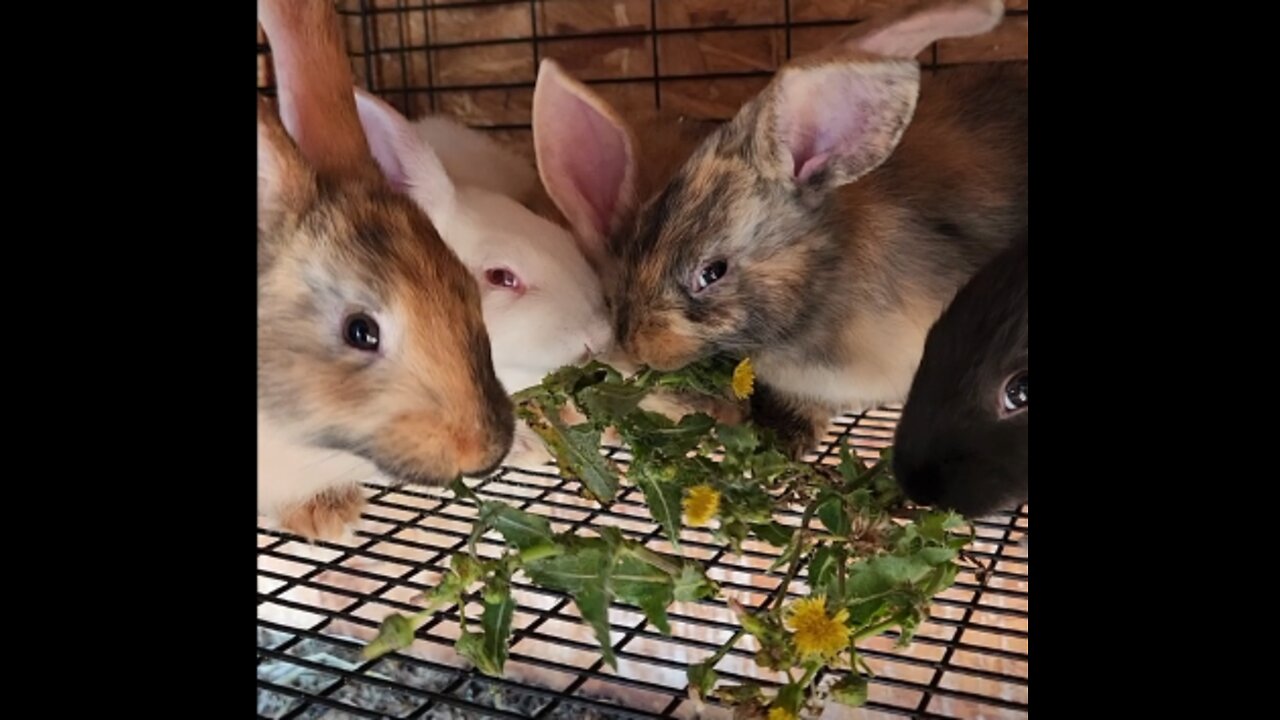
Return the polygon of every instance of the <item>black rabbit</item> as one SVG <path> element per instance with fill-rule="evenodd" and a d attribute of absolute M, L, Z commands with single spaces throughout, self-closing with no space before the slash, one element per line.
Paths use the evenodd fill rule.
<path fill-rule="evenodd" d="M 894 470 L 903 489 L 913 502 L 950 508 L 973 518 L 1028 501 L 1028 410 L 1027 237 L 1025 229 L 1013 244 L 986 264 L 958 293 L 928 333 L 922 360 L 914 377 L 895 437 Z"/>

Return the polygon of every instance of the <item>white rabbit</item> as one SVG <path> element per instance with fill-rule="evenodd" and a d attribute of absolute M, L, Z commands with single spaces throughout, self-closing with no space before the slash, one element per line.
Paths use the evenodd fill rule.
<path fill-rule="evenodd" d="M 512 393 L 539 383 L 546 373 L 564 365 L 580 363 L 609 349 L 611 342 L 610 320 L 599 280 L 570 231 L 534 213 L 519 201 L 535 189 L 536 175 L 530 165 L 478 132 L 439 116 L 412 124 L 392 107 L 366 91 L 356 89 L 357 106 L 371 149 L 388 179 L 426 210 L 447 245 L 459 256 L 481 285 L 483 313 L 491 344 L 495 369 L 502 384 Z"/>
<path fill-rule="evenodd" d="M 498 378 L 510 394 L 537 384 L 546 374 L 562 366 L 581 363 L 609 351 L 613 342 L 610 318 L 599 279 L 572 233 L 523 205 L 537 190 L 537 175 L 532 165 L 479 132 L 443 116 L 431 116 L 411 122 L 378 97 L 358 88 L 354 91 L 361 120 L 375 157 L 389 181 L 420 205 L 429 215 L 444 240 L 476 277 L 481 289 L 483 314 Z M 551 458 L 541 440 L 522 422 L 517 423 L 512 449 L 503 464 L 526 466 L 544 465 Z"/>
<path fill-rule="evenodd" d="M 450 117 L 439 115 L 428 115 L 411 122 L 415 132 L 435 153 L 447 174 L 454 184 L 484 188 L 524 203 L 530 199 L 536 191 L 539 180 L 536 169 L 527 161 L 496 142 L 486 134 L 471 128 Z"/>

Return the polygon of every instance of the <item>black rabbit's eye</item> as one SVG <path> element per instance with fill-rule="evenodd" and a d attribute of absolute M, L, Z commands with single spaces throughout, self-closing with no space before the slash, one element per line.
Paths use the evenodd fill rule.
<path fill-rule="evenodd" d="M 1007 415 L 1028 408 L 1028 373 L 1024 371 L 1016 374 L 1006 383 L 1002 395 L 1002 404 Z"/>
<path fill-rule="evenodd" d="M 379 346 L 379 326 L 374 319 L 363 313 L 358 313 L 347 317 L 345 321 L 343 334 L 345 342 L 353 348 L 366 351 L 376 351 Z"/>
<path fill-rule="evenodd" d="M 703 290 L 716 282 L 726 274 L 727 270 L 727 262 L 723 260 L 717 260 L 703 267 L 698 274 L 695 281 L 695 292 Z"/>

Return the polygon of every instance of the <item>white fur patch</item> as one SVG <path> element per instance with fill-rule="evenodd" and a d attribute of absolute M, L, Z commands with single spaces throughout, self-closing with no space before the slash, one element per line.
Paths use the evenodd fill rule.
<path fill-rule="evenodd" d="M 554 369 L 584 360 L 588 349 L 597 354 L 612 346 L 612 333 L 600 281 L 567 230 L 536 215 L 508 197 L 476 187 L 458 187 L 456 211 L 448 223 L 440 226 L 441 236 L 471 270 L 481 287 L 483 316 L 490 340 L 495 371 L 507 392 L 515 392 L 535 384 Z M 523 294 L 487 284 L 484 271 L 497 266 L 514 272 L 525 287 Z"/>
<path fill-rule="evenodd" d="M 523 200 L 529 197 L 537 186 L 537 174 L 532 165 L 511 151 L 501 146 L 489 137 L 450 118 L 442 116 L 429 116 L 416 120 L 413 124 L 418 135 L 435 153 L 455 185 L 479 187 L 518 200 Z"/>
<path fill-rule="evenodd" d="M 257 500 L 258 514 L 274 520 L 287 509 L 306 502 L 326 490 L 350 486 L 379 475 L 379 471 L 371 462 L 346 452 L 314 447 L 294 437 L 280 425 L 260 411 L 258 415 L 258 471 Z"/>
<path fill-rule="evenodd" d="M 905 401 L 916 369 L 920 361 L 928 329 L 905 315 L 895 314 L 864 320 L 849 329 L 844 341 L 858 348 L 858 353 L 838 368 L 801 364 L 782 353 L 762 355 L 753 361 L 761 380 L 787 394 L 828 405 L 834 410 L 854 412 L 885 404 L 896 404 Z"/>

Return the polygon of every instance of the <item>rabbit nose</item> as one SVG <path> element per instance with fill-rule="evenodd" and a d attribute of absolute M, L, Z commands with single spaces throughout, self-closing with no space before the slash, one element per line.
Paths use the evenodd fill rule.
<path fill-rule="evenodd" d="M 484 381 L 482 390 L 484 405 L 474 426 L 467 427 L 455 441 L 459 472 L 469 477 L 482 477 L 492 473 L 507 454 L 514 440 L 515 424 L 514 406 L 505 390 L 496 377 L 490 376 Z"/>
<path fill-rule="evenodd" d="M 943 479 L 941 470 L 934 462 L 910 467 L 898 466 L 896 474 L 899 481 L 908 498 L 916 504 L 933 506 L 939 499 L 943 490 Z"/>

